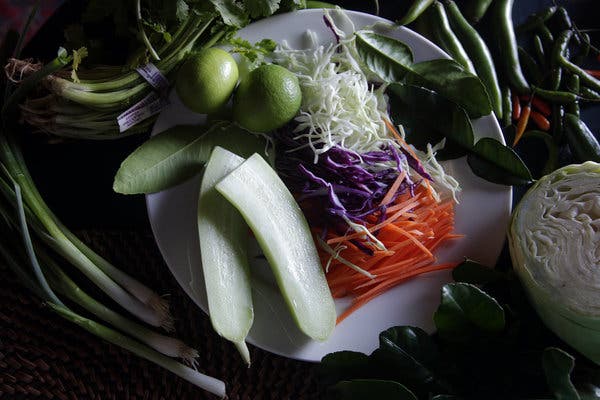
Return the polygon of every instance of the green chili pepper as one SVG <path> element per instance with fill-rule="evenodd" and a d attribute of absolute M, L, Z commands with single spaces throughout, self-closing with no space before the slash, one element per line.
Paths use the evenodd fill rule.
<path fill-rule="evenodd" d="M 523 74 L 518 55 L 517 43 L 513 26 L 512 15 L 512 11 L 514 0 L 497 0 L 491 5 L 492 22 L 498 26 L 492 27 L 493 33 L 490 38 L 495 41 L 494 46 L 490 46 L 491 51 L 496 51 L 496 58 L 494 59 L 499 66 L 509 82 L 518 93 L 525 94 L 529 92 L 529 86 Z"/>
<path fill-rule="evenodd" d="M 523 48 L 520 45 L 518 48 L 519 59 L 525 75 L 528 80 L 533 82 L 538 85 L 542 82 L 543 78 L 542 73 L 534 58 Z"/>
<path fill-rule="evenodd" d="M 547 26 L 545 24 L 541 24 L 536 30 L 536 31 L 539 35 L 542 41 L 542 42 L 546 48 L 550 48 L 553 46 L 554 40 L 554 36 Z"/>
<path fill-rule="evenodd" d="M 595 91 L 600 91 L 600 81 L 569 60 L 565 53 L 559 50 L 553 52 L 553 56 L 559 65 L 570 71 L 570 72 L 579 76 L 581 84 L 586 86 Z M 568 46 L 568 43 L 573 34 L 572 30 L 564 30 L 557 41 L 557 46 L 564 46 L 565 51 Z"/>
<path fill-rule="evenodd" d="M 549 82 L 548 86 L 549 90 L 557 90 L 559 89 L 562 78 L 562 68 L 558 67 L 554 67 L 550 72 Z"/>
<path fill-rule="evenodd" d="M 533 46 L 535 54 L 536 54 L 537 60 L 542 69 L 545 70 L 547 65 L 546 54 L 546 52 L 542 43 L 540 36 L 536 34 L 536 35 L 533 36 Z"/>
<path fill-rule="evenodd" d="M 591 75 L 581 68 L 570 61 L 562 55 L 561 55 L 558 60 L 561 65 L 572 73 L 578 75 L 580 78 L 580 82 L 584 85 L 595 91 L 600 92 L 600 81 Z"/>
<path fill-rule="evenodd" d="M 463 9 L 464 10 L 463 14 L 467 20 L 472 21 L 470 22 L 476 23 L 480 21 L 483 17 L 487 11 L 493 0 L 471 0 L 465 3 Z"/>
<path fill-rule="evenodd" d="M 559 6 L 554 13 L 550 19 L 549 17 L 548 24 L 551 28 L 552 27 L 554 32 L 560 32 L 564 30 L 569 30 L 573 28 L 573 25 L 570 17 L 567 11 L 563 6 Z"/>
<path fill-rule="evenodd" d="M 574 74 L 568 73 L 567 72 L 564 86 L 564 90 L 567 91 L 578 94 L 580 93 L 580 83 L 579 76 Z"/>
<path fill-rule="evenodd" d="M 433 34 L 438 44 L 456 61 L 465 67 L 467 71 L 476 74 L 473 64 L 461 43 L 452 30 L 444 7 L 442 3 L 438 1 L 435 1 L 432 6 L 432 26 Z"/>
<path fill-rule="evenodd" d="M 589 55 L 591 46 L 590 38 L 587 33 L 581 33 L 581 44 L 576 55 L 573 59 L 573 63 L 580 66 Z"/>
<path fill-rule="evenodd" d="M 600 100 L 600 92 L 595 91 L 586 86 L 580 86 L 580 90 L 581 100 L 585 100 L 590 101 Z"/>
<path fill-rule="evenodd" d="M 565 86 L 567 91 L 574 93 L 579 93 L 580 89 L 579 76 L 574 74 L 569 74 Z M 579 102 L 577 101 L 565 105 L 565 111 L 578 117 L 580 116 Z"/>
<path fill-rule="evenodd" d="M 552 106 L 551 123 L 551 127 L 552 135 L 556 143 L 561 143 L 563 139 L 563 135 L 564 131 L 563 128 L 564 106 L 557 104 L 553 104 Z"/>
<path fill-rule="evenodd" d="M 517 33 L 523 33 L 528 32 L 538 27 L 543 24 L 549 19 L 553 16 L 557 9 L 557 6 L 551 6 L 541 11 L 541 12 L 530 15 L 525 22 L 516 27 L 515 29 Z"/>
<path fill-rule="evenodd" d="M 501 93 L 492 56 L 485 42 L 476 30 L 467 21 L 454 1 L 451 0 L 446 2 L 447 10 L 447 14 L 451 27 L 462 44 L 469 57 L 472 61 L 476 72 L 487 90 L 496 118 L 501 119 L 503 114 Z"/>
<path fill-rule="evenodd" d="M 512 93 L 510 88 L 508 85 L 503 87 L 502 92 L 502 112 L 503 110 L 502 119 L 502 128 L 506 127 L 512 124 Z"/>
<path fill-rule="evenodd" d="M 548 90 L 540 88 L 541 87 L 532 86 L 533 93 L 538 96 L 553 103 L 564 104 L 568 104 L 576 101 L 580 98 L 577 94 L 571 92 L 554 90 Z"/>
<path fill-rule="evenodd" d="M 572 35 L 572 31 L 566 30 L 560 33 L 556 40 L 552 49 L 552 54 L 550 60 L 550 66 L 552 70 L 551 80 L 549 86 L 549 90 L 558 90 L 562 77 L 562 68 L 560 64 L 560 59 L 565 58 L 566 60 L 565 56 L 568 50 L 569 43 L 571 39 Z"/>
<path fill-rule="evenodd" d="M 566 137 L 570 148 L 577 161 L 581 162 L 590 161 L 600 162 L 600 144 L 594 135 L 585 123 L 575 115 L 567 113 L 565 113 L 564 120 Z"/>
<path fill-rule="evenodd" d="M 397 21 L 397 24 L 402 25 L 407 25 L 415 20 L 432 4 L 434 0 L 414 0 L 410 7 L 406 13 L 401 19 Z"/>
<path fill-rule="evenodd" d="M 571 30 L 563 30 L 558 36 L 554 44 L 552 51 L 553 51 L 552 58 L 557 62 L 558 57 L 566 52 L 573 33 Z"/>

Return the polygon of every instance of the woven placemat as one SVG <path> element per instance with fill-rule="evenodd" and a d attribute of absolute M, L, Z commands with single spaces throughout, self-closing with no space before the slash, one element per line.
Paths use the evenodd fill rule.
<path fill-rule="evenodd" d="M 113 345 L 106 343 L 57 316 L 47 309 L 25 289 L 20 286 L 11 271 L 0 265 L 0 399 L 212 399 L 216 398 L 157 366 Z M 247 369 L 232 345 L 214 333 L 207 317 L 187 296 L 177 284 L 164 263 L 149 231 L 85 231 L 77 233 L 85 242 L 120 268 L 130 273 L 161 293 L 169 293 L 172 311 L 176 319 L 176 335 L 200 351 L 199 370 L 226 382 L 229 399 L 316 399 L 324 397 L 316 379 L 316 365 L 297 361 L 274 355 L 250 345 L 252 366 Z"/>

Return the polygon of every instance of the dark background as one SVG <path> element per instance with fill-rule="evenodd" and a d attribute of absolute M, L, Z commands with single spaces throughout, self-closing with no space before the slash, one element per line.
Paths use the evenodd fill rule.
<path fill-rule="evenodd" d="M 112 179 L 122 160 L 147 138 L 148 134 L 112 141 L 69 141 L 60 143 L 48 144 L 48 137 L 34 136 L 24 133 L 23 140 L 24 152 L 35 181 L 50 207 L 66 225 L 73 229 L 149 229 L 144 195 L 125 196 L 112 192 Z M 66 1 L 48 21 L 31 41 L 24 51 L 25 56 L 46 59 L 53 57 L 57 49 L 64 41 L 62 30 L 66 23 L 74 21 L 74 16 L 79 14 L 85 2 L 77 1 Z M 557 3 L 566 6 L 579 28 L 593 28 L 599 25 L 597 7 L 592 0 L 572 0 Z M 516 23 L 523 21 L 526 16 L 551 4 L 548 0 L 516 0 L 513 16 Z M 408 3 L 395 0 L 380 0 L 380 15 L 390 19 L 398 18 L 401 11 L 399 4 Z M 373 13 L 375 9 L 373 1 L 338 1 L 343 8 Z M 600 129 L 599 116 L 596 108 L 584 111 L 583 118 L 595 132 Z M 519 195 L 522 189 L 514 191 Z M 591 41 L 597 44 L 599 40 Z"/>

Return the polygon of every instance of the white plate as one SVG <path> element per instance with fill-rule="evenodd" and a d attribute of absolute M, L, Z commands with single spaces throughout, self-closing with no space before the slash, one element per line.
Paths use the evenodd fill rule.
<path fill-rule="evenodd" d="M 315 342 L 303 335 L 295 326 L 276 287 L 264 285 L 254 291 L 255 319 L 248 342 L 269 351 L 299 360 L 318 361 L 327 353 L 344 349 L 369 353 L 378 346 L 378 333 L 392 326 L 399 325 L 419 326 L 429 331 L 433 329 L 432 315 L 440 302 L 440 286 L 451 281 L 450 272 L 438 272 L 416 278 L 393 289 L 373 300 L 340 323 L 326 342 Z M 438 251 L 439 261 L 457 261 L 466 256 L 487 265 L 494 265 L 503 245 L 511 204 L 511 189 L 486 182 L 473 175 L 464 159 L 447 162 L 445 166 L 459 181 L 463 189 L 456 211 L 456 231 L 467 236 L 455 241 Z M 166 191 L 147 196 L 147 210 L 156 241 L 165 260 L 178 282 L 190 297 L 206 312 L 207 305 L 201 269 L 199 245 L 196 223 L 196 208 L 200 175 Z M 267 37 L 279 41 L 286 40 L 291 47 L 303 48 L 306 29 L 314 30 L 322 44 L 333 40 L 332 33 L 323 25 L 323 10 L 305 10 L 281 15 L 259 21 L 241 30 L 239 35 L 253 43 Z M 172 104 L 162 112 L 154 126 L 153 133 L 157 133 L 177 124 L 198 124 L 204 122 L 204 117 L 187 110 L 179 101 L 173 91 L 171 95 Z M 415 61 L 447 57 L 439 48 L 415 33 L 404 28 L 395 28 L 385 33 L 407 43 L 413 50 Z M 488 136 L 503 140 L 496 118 L 488 116 L 473 122 L 476 137 Z M 348 11 L 356 29 L 385 20 L 371 15 Z M 347 301 L 336 301 L 338 313 L 347 305 Z"/>

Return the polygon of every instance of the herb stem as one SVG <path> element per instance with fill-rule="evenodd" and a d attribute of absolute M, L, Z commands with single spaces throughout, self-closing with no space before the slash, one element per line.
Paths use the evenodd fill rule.
<path fill-rule="evenodd" d="M 153 47 L 148 37 L 147 36 L 143 27 L 141 12 L 141 0 L 136 0 L 136 15 L 139 33 L 140 33 L 142 41 L 147 49 L 151 55 L 156 61 L 160 60 L 160 57 L 156 51 Z"/>

